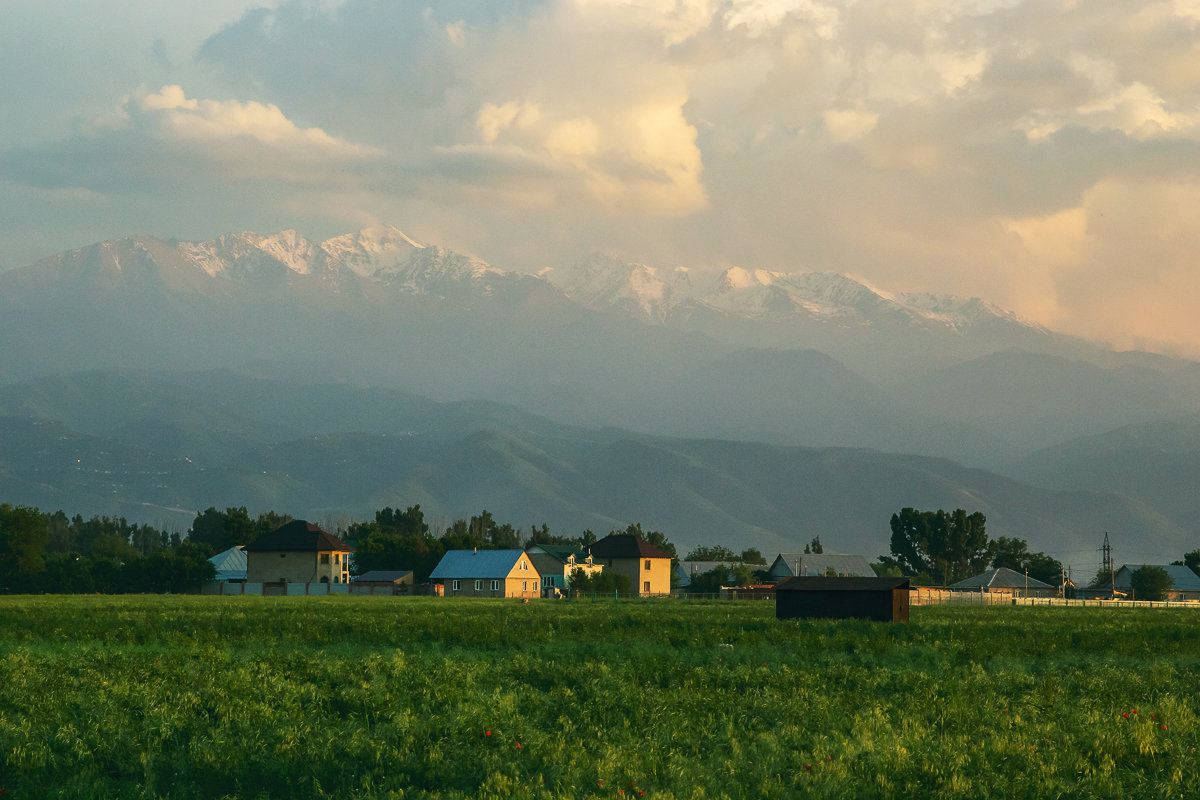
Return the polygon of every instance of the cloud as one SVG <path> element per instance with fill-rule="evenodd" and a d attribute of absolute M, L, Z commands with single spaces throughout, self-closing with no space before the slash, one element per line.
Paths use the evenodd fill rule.
<path fill-rule="evenodd" d="M 176 45 L 154 56 L 153 41 L 178 42 L 169 30 L 156 29 L 144 45 L 158 91 L 143 92 L 101 114 L 92 106 L 67 136 L 0 149 L 0 177 L 29 188 L 86 188 L 100 198 L 125 197 L 133 230 L 138 192 L 192 202 L 239 193 L 248 228 L 267 215 L 308 214 L 313 221 L 376 218 L 412 227 L 420 237 L 462 247 L 509 267 L 545 267 L 589 248 L 617 249 L 644 260 L 714 270 L 728 265 L 854 272 L 885 288 L 978 294 L 1070 331 L 1120 333 L 1129 341 L 1170 336 L 1171 327 L 1114 311 L 1139 285 L 1169 308 L 1180 298 L 1200 302 L 1185 269 L 1190 209 L 1200 178 L 1200 13 L 1192 0 L 1074 2 L 1070 0 L 456 0 L 427 5 L 376 0 L 286 0 L 214 27 L 190 64 Z M 1104 232 L 1118 228 L 1103 206 L 1141 224 L 1120 226 L 1120 240 Z M 1179 336 L 1200 339 L 1182 313 L 1171 318 Z M 1181 221 L 1167 230 L 1145 210 Z M 1160 268 L 1147 269 L 1143 254 L 1154 253 Z M 156 79 L 183 64 L 188 74 Z"/>

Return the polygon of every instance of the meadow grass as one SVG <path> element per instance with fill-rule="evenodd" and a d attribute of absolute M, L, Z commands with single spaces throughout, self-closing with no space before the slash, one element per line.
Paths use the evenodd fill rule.
<path fill-rule="evenodd" d="M 1189 610 L 1021 608 L 915 608 L 907 625 L 852 621 L 777 621 L 770 602 L 532 602 L 398 598 L 126 597 L 0 597 L 0 789 L 13 797 L 607 797 L 1005 797 L 1200 797 L 1200 771 L 1194 751 L 1200 734 L 1200 616 Z"/>

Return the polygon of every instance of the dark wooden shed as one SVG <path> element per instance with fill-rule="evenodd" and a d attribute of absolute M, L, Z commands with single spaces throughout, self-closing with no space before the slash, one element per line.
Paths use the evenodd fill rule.
<path fill-rule="evenodd" d="M 810 577 L 795 577 L 782 582 L 776 586 L 776 611 L 778 619 L 813 618 L 858 618 L 882 621 L 908 621 L 910 581 L 906 578 Z"/>

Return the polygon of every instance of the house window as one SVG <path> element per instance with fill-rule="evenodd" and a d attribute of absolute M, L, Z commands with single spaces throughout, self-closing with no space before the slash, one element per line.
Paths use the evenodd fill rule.
<path fill-rule="evenodd" d="M 645 593 L 649 594 L 651 590 L 650 585 L 650 581 L 645 581 L 644 584 L 644 590 L 643 588 L 644 593 Z"/>
<path fill-rule="evenodd" d="M 341 563 L 340 562 L 340 553 L 334 553 L 333 556 L 333 560 L 335 564 Z"/>
<path fill-rule="evenodd" d="M 499 590 L 499 586 L 500 582 L 499 580 L 492 580 L 491 587 L 492 591 L 496 591 Z"/>
<path fill-rule="evenodd" d="M 329 583 L 329 577 L 327 576 L 321 576 L 320 579 L 320 583 L 326 584 Z"/>
<path fill-rule="evenodd" d="M 554 585 L 553 582 L 553 576 L 543 576 L 542 580 L 542 584 L 543 588 L 550 588 Z"/>
<path fill-rule="evenodd" d="M 476 591 L 480 591 L 482 588 L 483 581 L 481 580 L 476 580 L 474 586 L 474 587 Z"/>
<path fill-rule="evenodd" d="M 334 576 L 334 578 L 333 582 L 335 583 L 339 583 L 340 581 L 339 576 Z"/>
<path fill-rule="evenodd" d="M 455 591 L 459 591 L 459 580 L 453 580 L 452 583 L 452 590 Z"/>
<path fill-rule="evenodd" d="M 523 559 L 520 563 L 520 569 L 522 570 L 526 570 L 527 568 L 527 564 Z"/>
<path fill-rule="evenodd" d="M 646 558 L 645 563 L 645 570 L 649 571 L 651 568 L 651 560 Z"/>
<path fill-rule="evenodd" d="M 327 553 L 322 553 L 320 556 L 320 564 L 330 564 L 330 555 Z"/>

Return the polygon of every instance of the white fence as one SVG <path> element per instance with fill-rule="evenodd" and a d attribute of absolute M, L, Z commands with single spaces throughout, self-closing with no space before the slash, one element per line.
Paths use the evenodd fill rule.
<path fill-rule="evenodd" d="M 1111 599 L 1096 599 L 1048 597 L 1019 597 L 1007 592 L 968 592 L 922 587 L 910 589 L 910 606 L 936 606 L 943 605 L 966 606 L 1042 606 L 1108 608 L 1188 608 L 1200 610 L 1200 600 L 1146 601 Z"/>

